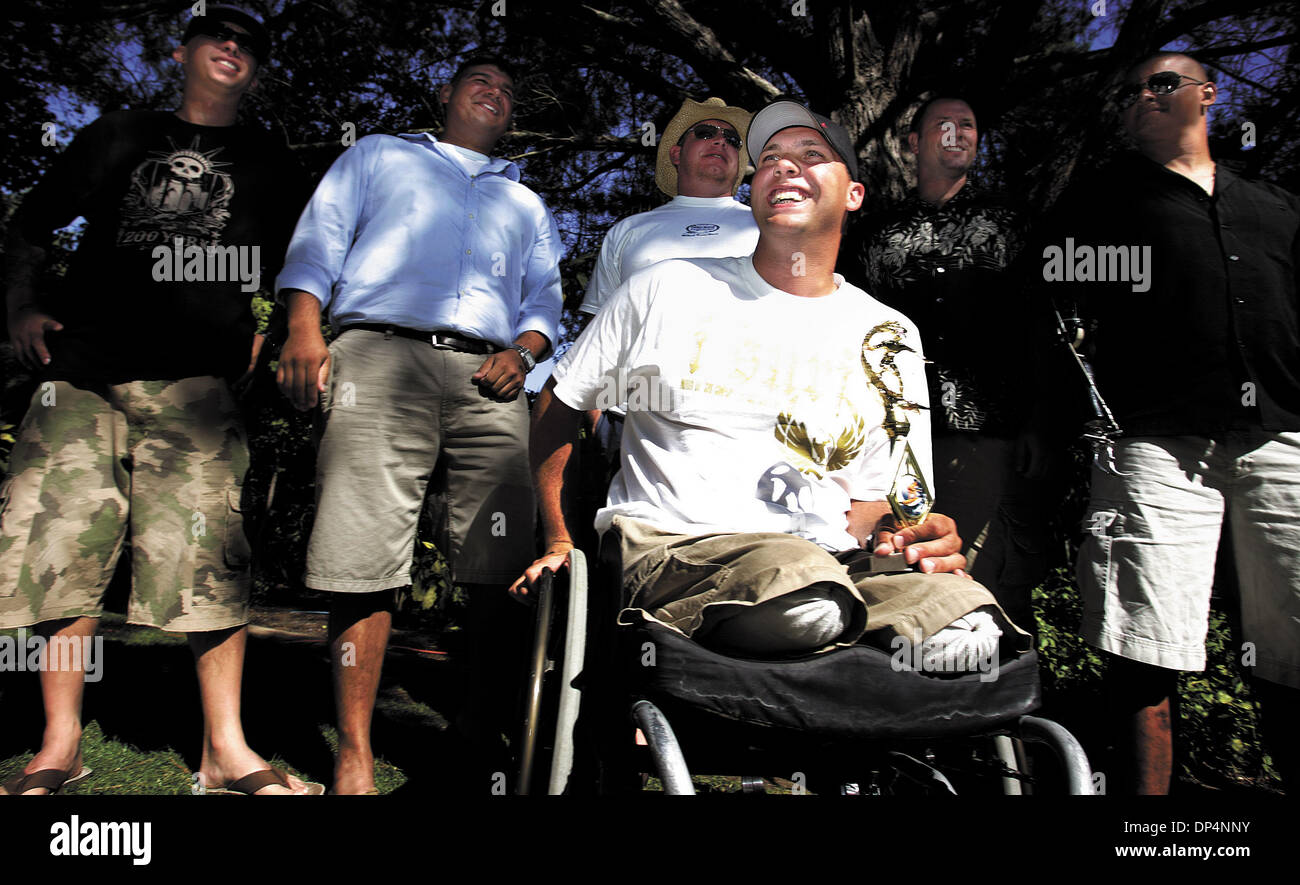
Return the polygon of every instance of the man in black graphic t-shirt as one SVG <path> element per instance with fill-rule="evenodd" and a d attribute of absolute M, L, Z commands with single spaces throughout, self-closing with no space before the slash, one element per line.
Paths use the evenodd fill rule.
<path fill-rule="evenodd" d="M 262 131 L 235 125 L 220 126 L 187 120 L 171 112 L 121 111 L 106 114 L 79 133 L 57 164 L 25 199 L 14 227 L 31 245 L 49 241 L 50 232 L 83 214 L 88 225 L 65 281 L 40 293 L 39 305 L 63 327 L 45 337 L 48 377 L 70 380 L 89 378 L 108 382 L 211 375 L 236 379 L 246 370 L 254 328 L 250 298 L 262 276 L 256 260 L 275 270 L 304 199 L 304 176 L 285 150 Z M 39 341 L 32 340 L 30 356 L 43 361 Z"/>
<path fill-rule="evenodd" d="M 0 794 L 51 793 L 88 775 L 80 753 L 82 683 L 100 678 L 92 638 L 102 611 L 102 597 L 124 544 L 131 543 L 133 582 L 128 621 L 188 633 L 195 656 L 205 720 L 204 743 L 194 788 L 264 794 L 324 791 L 271 768 L 244 740 L 239 708 L 249 591 L 239 489 L 249 460 L 238 408 L 227 384 L 247 371 L 258 352 L 250 301 L 264 274 L 274 274 L 306 190 L 301 172 L 265 134 L 235 125 L 237 108 L 269 52 L 269 36 L 259 20 L 237 9 L 215 7 L 192 19 L 173 57 L 184 69 L 183 103 L 175 113 L 126 111 L 107 114 L 82 131 L 23 203 L 11 226 L 7 294 L 9 335 L 19 359 L 38 372 L 41 382 L 19 431 L 0 505 L 0 628 L 36 628 L 51 644 L 85 651 L 44 669 L 41 681 L 47 718 L 41 750 L 0 788 Z M 81 215 L 88 225 L 67 277 L 56 286 L 37 281 L 52 231 Z"/>

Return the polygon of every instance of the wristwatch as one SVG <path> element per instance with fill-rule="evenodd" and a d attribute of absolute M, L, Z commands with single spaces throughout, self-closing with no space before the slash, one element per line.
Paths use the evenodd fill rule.
<path fill-rule="evenodd" d="M 515 344 L 512 348 L 520 354 L 523 360 L 526 373 L 532 371 L 536 365 L 536 361 L 531 351 L 525 345 Z"/>

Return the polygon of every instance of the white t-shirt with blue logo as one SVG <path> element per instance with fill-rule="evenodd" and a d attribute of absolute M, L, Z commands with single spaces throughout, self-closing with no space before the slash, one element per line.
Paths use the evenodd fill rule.
<path fill-rule="evenodd" d="M 634 273 L 657 262 L 673 258 L 711 258 L 751 256 L 757 244 L 758 230 L 749 207 L 730 196 L 712 198 L 679 196 L 656 209 L 620 220 L 608 231 L 579 311 L 594 315 L 614 290 Z"/>

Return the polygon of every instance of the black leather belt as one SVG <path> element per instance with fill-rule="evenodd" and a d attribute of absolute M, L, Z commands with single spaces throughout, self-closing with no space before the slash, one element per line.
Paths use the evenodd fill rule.
<path fill-rule="evenodd" d="M 504 348 L 485 340 L 471 338 L 443 330 L 429 332 L 386 324 L 368 323 L 358 323 L 343 326 L 339 334 L 356 329 L 378 332 L 390 337 L 394 335 L 426 342 L 439 349 L 445 349 L 476 354 L 490 354 L 502 351 Z"/>

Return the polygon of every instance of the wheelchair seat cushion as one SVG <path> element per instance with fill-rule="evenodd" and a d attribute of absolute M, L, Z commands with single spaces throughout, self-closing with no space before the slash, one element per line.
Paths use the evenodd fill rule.
<path fill-rule="evenodd" d="M 799 659 L 755 660 L 729 657 L 711 650 L 650 619 L 622 629 L 630 684 L 647 697 L 674 701 L 739 722 L 850 739 L 882 739 L 963 736 L 994 730 L 1039 707 L 1040 699 L 1036 652 L 991 657 L 980 672 L 945 674 L 925 673 L 918 652 L 914 660 L 906 644 L 893 653 L 861 644 Z"/>

